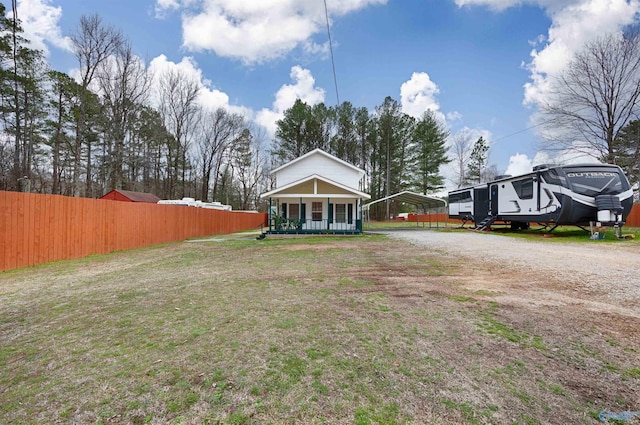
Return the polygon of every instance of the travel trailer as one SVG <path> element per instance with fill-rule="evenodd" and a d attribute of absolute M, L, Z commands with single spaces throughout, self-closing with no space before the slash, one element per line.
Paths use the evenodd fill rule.
<path fill-rule="evenodd" d="M 554 228 L 558 225 L 587 225 L 598 222 L 602 226 L 622 226 L 626 215 L 631 209 L 633 202 L 633 191 L 623 171 L 618 166 L 603 164 L 559 165 L 540 165 L 533 168 L 532 172 L 517 176 L 500 176 L 490 182 L 459 189 L 449 192 L 449 217 L 468 221 L 472 221 L 479 230 L 487 228 L 497 221 L 509 223 L 513 229 L 526 229 L 533 223 L 545 224 Z"/>

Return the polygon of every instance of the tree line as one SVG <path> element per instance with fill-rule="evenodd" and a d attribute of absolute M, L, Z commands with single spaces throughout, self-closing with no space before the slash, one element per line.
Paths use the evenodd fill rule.
<path fill-rule="evenodd" d="M 42 52 L 29 46 L 18 20 L 7 17 L 5 7 L 0 4 L 0 190 L 28 191 L 82 197 L 99 197 L 113 188 L 153 193 L 164 199 L 192 197 L 204 200 L 218 200 L 241 209 L 255 208 L 265 181 L 267 158 L 262 147 L 264 133 L 254 127 L 242 116 L 223 109 L 207 109 L 197 102 L 202 85 L 184 72 L 175 69 L 153 76 L 143 61 L 134 54 L 131 44 L 119 30 L 103 23 L 97 15 L 81 17 L 77 31 L 70 36 L 79 72 L 74 78 L 49 67 Z"/>

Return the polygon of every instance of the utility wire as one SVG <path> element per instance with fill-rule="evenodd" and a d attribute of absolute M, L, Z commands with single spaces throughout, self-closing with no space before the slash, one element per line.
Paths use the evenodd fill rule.
<path fill-rule="evenodd" d="M 492 143 L 494 144 L 504 139 L 509 138 L 516 135 L 521 133 L 526 132 L 537 127 L 545 125 L 553 121 L 553 119 L 546 119 L 538 123 L 525 128 L 503 136 L 499 137 L 496 139 L 494 139 Z M 589 108 L 586 106 L 581 108 L 580 108 L 576 111 L 573 113 L 577 114 Z"/>
<path fill-rule="evenodd" d="M 505 135 L 493 140 L 494 144 L 504 139 L 506 139 L 519 134 L 522 133 L 526 132 L 532 129 L 543 125 L 549 122 L 551 120 L 548 120 L 528 127 L 518 131 Z"/>
<path fill-rule="evenodd" d="M 324 0 L 325 16 L 329 43 L 331 58 L 334 82 L 336 94 L 337 104 L 339 107 L 340 103 L 338 89 L 337 79 L 336 75 L 335 64 L 332 45 L 332 41 L 328 13 L 327 2 L 328 1 Z"/>

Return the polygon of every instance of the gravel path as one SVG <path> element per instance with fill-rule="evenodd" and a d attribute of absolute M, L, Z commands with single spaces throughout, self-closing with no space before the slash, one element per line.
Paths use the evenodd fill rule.
<path fill-rule="evenodd" d="M 596 241 L 589 243 L 575 243 L 527 240 L 485 233 L 465 232 L 420 231 L 402 230 L 385 232 L 392 237 L 405 240 L 419 246 L 425 246 L 430 249 L 441 250 L 451 255 L 460 256 L 462 261 L 487 261 L 501 266 L 520 270 L 526 273 L 535 273 L 538 279 L 545 275 L 552 279 L 577 285 L 586 289 L 606 294 L 611 301 L 635 301 L 640 312 L 640 289 L 640 249 L 637 245 L 609 244 Z"/>

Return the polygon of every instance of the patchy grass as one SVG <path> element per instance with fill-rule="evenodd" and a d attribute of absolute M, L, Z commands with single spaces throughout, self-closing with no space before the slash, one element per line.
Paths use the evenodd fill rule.
<path fill-rule="evenodd" d="M 522 304 L 517 310 L 501 301 L 492 290 L 468 290 L 456 280 L 469 270 L 446 258 L 379 236 L 280 239 L 223 238 L 208 242 L 186 242 L 0 273 L 0 423 L 146 423 L 297 424 L 347 423 L 360 424 L 449 423 L 487 424 L 518 423 L 593 423 L 593 412 L 629 410 L 639 398 L 640 373 L 637 368 L 638 333 L 611 335 L 606 326 L 610 316 L 589 312 L 594 322 L 585 322 L 582 313 Z"/>

